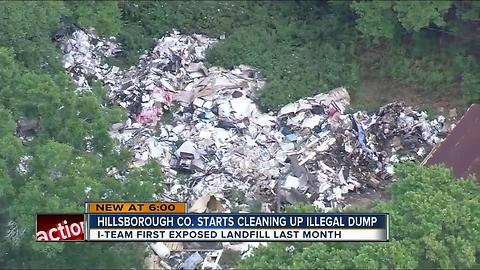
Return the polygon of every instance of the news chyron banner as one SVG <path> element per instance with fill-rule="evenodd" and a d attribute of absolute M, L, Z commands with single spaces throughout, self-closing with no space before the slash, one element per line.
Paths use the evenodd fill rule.
<path fill-rule="evenodd" d="M 365 242 L 384 242 L 389 240 L 389 214 L 382 214 L 260 214 L 207 213 L 203 214 L 186 213 L 186 203 L 159 203 L 99 203 L 86 203 L 86 213 L 78 214 L 37 214 L 37 241 L 140 241 L 145 242 L 166 241 L 184 242 L 191 241 L 241 242 L 253 241 L 258 242 L 300 241 L 311 242 L 336 241 Z"/>

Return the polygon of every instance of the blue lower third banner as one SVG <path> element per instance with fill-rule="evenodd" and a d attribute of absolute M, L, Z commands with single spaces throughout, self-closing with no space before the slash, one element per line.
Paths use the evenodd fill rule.
<path fill-rule="evenodd" d="M 93 241 L 220 241 L 229 242 L 262 241 L 266 242 L 281 241 L 389 241 L 389 214 L 88 214 L 86 241 Z"/>

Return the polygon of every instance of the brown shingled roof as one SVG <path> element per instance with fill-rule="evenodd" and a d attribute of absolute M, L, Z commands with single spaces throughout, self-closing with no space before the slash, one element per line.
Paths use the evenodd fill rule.
<path fill-rule="evenodd" d="M 473 104 L 466 112 L 454 128 L 441 144 L 433 150 L 426 158 L 422 164 L 428 165 L 437 164 L 443 164 L 447 167 L 452 169 L 455 176 L 458 177 L 465 177 L 471 175 L 475 176 L 478 182 L 480 182 L 480 104 Z"/>

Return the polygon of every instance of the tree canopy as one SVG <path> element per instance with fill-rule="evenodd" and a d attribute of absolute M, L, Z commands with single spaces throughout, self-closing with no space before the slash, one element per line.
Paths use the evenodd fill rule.
<path fill-rule="evenodd" d="M 1 2 L 0 37 L 0 147 L 0 236 L 0 265 L 9 268 L 78 268 L 101 267 L 105 268 L 142 267 L 144 248 L 143 244 L 125 244 L 115 245 L 93 244 L 37 243 L 34 236 L 35 214 L 42 212 L 84 212 L 83 202 L 91 200 L 152 200 L 152 195 L 161 191 L 162 172 L 157 163 L 151 163 L 139 169 L 132 170 L 125 180 L 117 180 L 107 174 L 106 169 L 112 166 L 124 171 L 131 156 L 126 150 L 116 150 L 108 133 L 109 124 L 124 120 L 127 112 L 117 107 L 104 107 L 101 103 L 105 93 L 101 87 L 91 93 L 76 95 L 73 83 L 60 66 L 59 58 L 60 54 L 52 40 L 53 34 L 65 18 L 73 14 L 87 16 L 87 11 L 79 11 L 81 5 L 95 12 L 102 20 L 88 16 L 96 24 L 104 28 L 102 33 L 118 31 L 118 27 L 106 24 L 104 20 L 113 20 L 111 7 L 106 7 L 103 15 L 90 3 L 76 5 L 59 1 L 43 2 L 14 2 Z M 23 119 L 36 119 L 41 127 L 31 134 L 32 141 L 22 142 L 16 135 L 16 120 Z M 84 24 L 91 23 L 80 18 L 79 23 Z M 106 6 L 118 4 L 109 1 Z"/>
<path fill-rule="evenodd" d="M 366 269 L 393 269 L 432 268 L 451 269 L 455 268 L 464 269 L 474 269 L 479 267 L 480 235 L 480 187 L 470 179 L 460 181 L 454 178 L 450 170 L 436 166 L 425 168 L 415 164 L 401 164 L 395 171 L 397 180 L 390 186 L 389 190 L 391 197 L 389 201 L 379 203 L 368 212 L 390 213 L 390 243 L 322 243 L 294 245 L 296 248 L 291 255 L 285 250 L 289 243 L 281 244 L 273 244 L 257 250 L 254 255 L 240 262 L 239 269 L 351 269 L 355 268 Z"/>

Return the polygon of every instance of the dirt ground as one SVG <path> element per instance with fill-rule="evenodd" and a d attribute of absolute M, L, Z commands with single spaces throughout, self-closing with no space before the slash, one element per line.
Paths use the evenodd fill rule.
<path fill-rule="evenodd" d="M 447 94 L 439 95 L 435 96 L 424 94 L 414 87 L 393 80 L 383 79 L 369 79 L 364 79 L 360 84 L 361 91 L 357 100 L 356 103 L 363 105 L 369 110 L 375 110 L 381 106 L 391 102 L 402 101 L 416 109 L 425 110 L 433 110 L 437 113 L 442 114 L 444 112 L 448 113 L 448 110 L 454 108 L 460 113 L 465 106 L 461 98 L 460 86 L 455 87 Z"/>
<path fill-rule="evenodd" d="M 384 191 L 386 190 L 378 189 L 367 188 L 364 190 L 361 191 L 363 192 L 346 194 L 345 198 L 343 203 L 348 207 L 347 209 L 365 210 L 370 208 L 374 205 L 376 201 L 382 201 L 388 199 L 388 193 Z"/>

